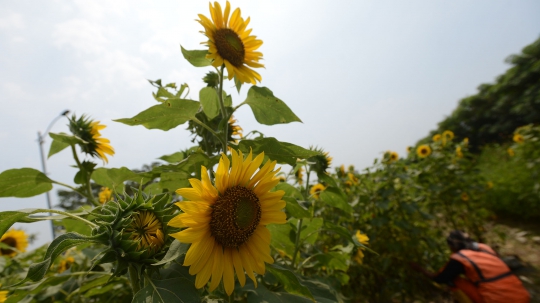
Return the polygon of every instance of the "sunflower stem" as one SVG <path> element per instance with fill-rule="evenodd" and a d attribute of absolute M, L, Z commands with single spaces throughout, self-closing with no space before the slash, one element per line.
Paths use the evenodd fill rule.
<path fill-rule="evenodd" d="M 90 180 L 90 175 L 88 175 L 86 179 L 86 188 L 87 194 L 86 196 L 89 200 L 94 206 L 98 206 L 100 205 L 95 199 L 92 193 L 91 185 Z M 71 143 L 71 147 L 73 155 L 78 167 L 81 172 L 85 172 L 88 174 L 83 168 L 81 163 L 76 152 L 75 145 Z"/>
<path fill-rule="evenodd" d="M 227 115 L 223 99 L 223 80 L 224 65 L 222 65 L 220 70 L 218 73 L 219 77 L 218 96 L 218 100 L 219 100 L 222 117 L 227 122 L 229 118 Z M 227 153 L 228 131 L 228 124 L 226 124 L 226 126 L 223 131 L 224 136 L 224 140 L 222 141 L 223 149 L 223 153 Z"/>
<path fill-rule="evenodd" d="M 129 280 L 132 287 L 134 297 L 136 293 L 140 291 L 141 287 L 140 286 L 140 278 L 138 273 L 137 270 L 134 265 L 130 264 L 129 265 L 128 270 L 129 276 Z"/>
<path fill-rule="evenodd" d="M 296 268 L 295 263 L 296 263 L 296 259 L 299 252 L 300 244 L 300 237 L 303 220 L 304 219 L 299 219 L 297 226 L 296 236 L 295 243 L 295 248 L 293 256 L 292 263 L 293 268 Z"/>
<path fill-rule="evenodd" d="M 64 215 L 71 218 L 79 220 L 87 224 L 92 227 L 96 227 L 98 226 L 94 223 L 78 216 L 73 214 L 68 213 L 63 211 L 52 209 L 37 209 L 36 211 L 40 212 L 44 212 L 53 213 Z"/>
<path fill-rule="evenodd" d="M 194 119 L 190 120 L 198 124 L 213 134 L 222 144 L 222 145 L 226 146 L 226 142 L 212 129 L 201 121 L 196 118 L 192 118 Z"/>

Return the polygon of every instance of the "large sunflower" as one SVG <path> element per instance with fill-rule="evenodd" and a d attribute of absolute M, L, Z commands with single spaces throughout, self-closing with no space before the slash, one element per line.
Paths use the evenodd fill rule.
<path fill-rule="evenodd" d="M 185 257 L 184 266 L 190 266 L 189 273 L 196 276 L 195 287 L 202 288 L 211 278 L 210 291 L 214 290 L 222 280 L 226 293 L 230 295 L 233 291 L 235 282 L 234 273 L 243 287 L 246 281 L 245 272 L 257 284 L 254 273 L 265 274 L 265 263 L 274 263 L 270 253 L 270 233 L 265 225 L 275 223 L 281 224 L 286 223 L 286 215 L 282 210 L 286 203 L 281 199 L 284 194 L 282 190 L 269 192 L 280 181 L 275 176 L 279 169 L 274 170 L 277 161 L 268 161 L 257 171 L 264 159 L 264 152 L 253 158 L 251 151 L 245 160 L 242 153 L 231 150 L 232 164 L 224 153 L 222 155 L 215 176 L 215 184 L 211 183 L 206 166 L 201 166 L 201 180 L 190 178 L 191 188 L 183 188 L 175 191 L 185 199 L 175 204 L 185 212 L 171 219 L 169 225 L 186 229 L 170 235 L 181 242 L 192 243 Z"/>
<path fill-rule="evenodd" d="M 0 243 L 5 244 L 0 248 L 0 255 L 5 255 L 10 257 L 14 256 L 19 252 L 24 252 L 28 245 L 28 237 L 25 232 L 21 230 L 11 229 L 4 234 L 0 239 Z M 5 245 L 15 248 L 13 249 L 5 248 Z"/>
<path fill-rule="evenodd" d="M 0 291 L 0 303 L 2 303 L 6 301 L 7 300 L 7 296 L 9 292 L 7 291 Z"/>
<path fill-rule="evenodd" d="M 212 66 L 219 67 L 223 65 L 227 68 L 228 78 L 230 80 L 235 76 L 241 82 L 256 84 L 256 80 L 261 81 L 261 76 L 251 68 L 259 68 L 265 65 L 258 63 L 262 58 L 262 53 L 255 51 L 264 43 L 260 40 L 256 39 L 256 36 L 250 35 L 252 30 L 247 28 L 250 21 L 249 16 L 245 21 L 241 16 L 241 11 L 237 7 L 230 16 L 230 5 L 227 0 L 226 6 L 224 12 L 218 2 L 214 2 L 214 6 L 210 3 L 211 20 L 202 14 L 198 15 L 201 20 L 197 20 L 205 29 L 204 34 L 208 37 L 208 41 L 203 43 L 208 45 L 209 49 L 206 58 L 213 59 Z"/>

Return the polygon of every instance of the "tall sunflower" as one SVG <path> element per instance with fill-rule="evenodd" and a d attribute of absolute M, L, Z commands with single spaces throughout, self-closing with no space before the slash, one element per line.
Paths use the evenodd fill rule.
<path fill-rule="evenodd" d="M 424 158 L 430 155 L 431 153 L 431 149 L 429 145 L 424 144 L 419 146 L 416 151 L 418 156 L 421 158 Z"/>
<path fill-rule="evenodd" d="M 170 235 L 181 242 L 192 243 L 185 257 L 184 266 L 190 266 L 189 273 L 196 276 L 195 287 L 202 288 L 210 280 L 210 291 L 214 290 L 220 283 L 222 279 L 226 293 L 230 295 L 233 291 L 235 282 L 234 273 L 243 287 L 246 281 L 245 273 L 257 284 L 254 273 L 265 274 L 265 262 L 270 264 L 274 262 L 270 254 L 270 233 L 265 225 L 274 223 L 279 224 L 286 223 L 286 215 L 282 210 L 286 204 L 282 199 L 284 191 L 280 190 L 273 192 L 269 191 L 280 182 L 275 176 L 279 169 L 274 170 L 277 161 L 267 161 L 260 169 L 264 156 L 264 152 L 253 158 L 251 151 L 245 159 L 243 154 L 232 149 L 232 164 L 224 153 L 222 155 L 215 176 L 215 184 L 211 183 L 206 166 L 201 166 L 201 180 L 193 178 L 189 180 L 193 188 L 183 188 L 175 191 L 185 199 L 175 204 L 185 212 L 171 219 L 169 225 L 186 229 Z"/>
<path fill-rule="evenodd" d="M 0 255 L 3 255 L 11 257 L 15 256 L 19 252 L 25 252 L 28 245 L 28 237 L 25 232 L 21 230 L 11 229 L 4 234 L 0 239 L 0 243 L 1 243 L 15 249 L 4 248 L 4 246 L 0 247 Z"/>
<path fill-rule="evenodd" d="M 249 17 L 244 20 L 241 16 L 241 11 L 237 7 L 230 16 L 231 5 L 227 0 L 224 12 L 218 2 L 214 2 L 214 6 L 209 4 L 211 20 L 202 14 L 198 15 L 201 20 L 197 20 L 205 29 L 204 34 L 210 40 L 202 43 L 208 45 L 209 49 L 206 57 L 213 60 L 212 64 L 215 68 L 224 65 L 227 69 L 228 79 L 230 80 L 235 76 L 240 82 L 256 84 L 256 81 L 262 81 L 261 76 L 251 68 L 260 68 L 265 66 L 259 62 L 262 58 L 262 53 L 255 51 L 264 43 L 253 35 L 250 35 L 252 30 L 247 28 L 250 21 Z"/>
<path fill-rule="evenodd" d="M 82 115 L 78 120 L 74 114 L 70 120 L 69 126 L 72 133 L 86 142 L 80 145 L 82 150 L 82 151 L 92 156 L 96 156 L 102 159 L 108 164 L 108 159 L 106 155 L 114 155 L 114 150 L 110 144 L 110 140 L 102 137 L 100 131 L 106 127 L 98 121 L 94 121 L 84 115 Z"/>

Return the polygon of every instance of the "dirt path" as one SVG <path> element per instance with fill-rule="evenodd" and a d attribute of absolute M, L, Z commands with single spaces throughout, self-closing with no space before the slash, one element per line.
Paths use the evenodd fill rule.
<path fill-rule="evenodd" d="M 506 219 L 499 219 L 486 225 L 487 235 L 487 243 L 498 251 L 501 256 L 506 257 L 515 256 L 516 265 L 522 265 L 522 267 L 515 271 L 531 294 L 532 302 L 540 302 L 540 222 Z"/>

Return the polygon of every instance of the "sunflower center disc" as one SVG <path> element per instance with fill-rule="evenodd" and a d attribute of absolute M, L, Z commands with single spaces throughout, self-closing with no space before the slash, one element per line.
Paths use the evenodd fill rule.
<path fill-rule="evenodd" d="M 254 232 L 259 224 L 261 216 L 261 209 L 258 197 L 251 190 L 241 186 L 236 186 L 226 190 L 223 196 L 219 197 L 213 206 L 210 224 L 210 230 L 212 235 L 218 243 L 225 247 L 235 248 L 245 243 Z"/>
<path fill-rule="evenodd" d="M 17 242 L 14 238 L 10 237 L 8 237 L 4 239 L 3 238 L 2 243 L 12 247 L 16 247 Z M 7 255 L 12 253 L 13 251 L 14 250 L 3 248 L 1 248 L 0 251 L 0 255 Z"/>
<path fill-rule="evenodd" d="M 224 59 L 230 62 L 233 66 L 238 67 L 242 66 L 244 62 L 245 52 L 244 44 L 238 34 L 232 30 L 228 28 L 223 28 L 217 30 L 214 35 L 214 39 L 217 50 L 220 56 Z"/>

